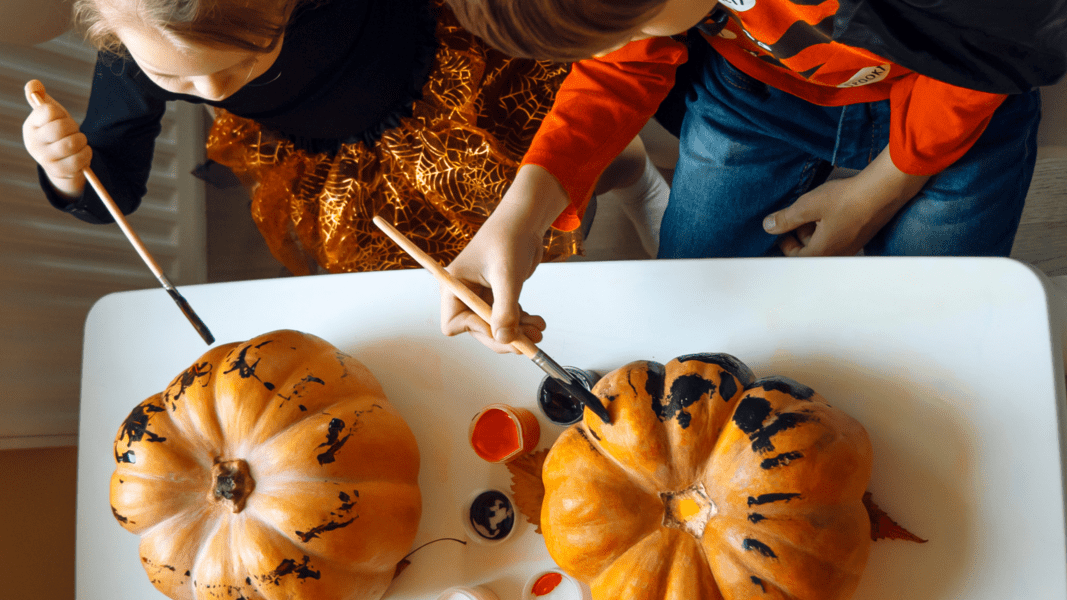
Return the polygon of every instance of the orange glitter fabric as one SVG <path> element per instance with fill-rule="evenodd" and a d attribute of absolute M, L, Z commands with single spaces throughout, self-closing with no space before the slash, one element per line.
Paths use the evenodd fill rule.
<path fill-rule="evenodd" d="M 372 224 L 373 215 L 381 215 L 442 264 L 447 264 L 461 251 L 500 200 L 569 69 L 569 65 L 514 59 L 497 52 L 461 28 L 441 1 L 436 35 L 440 43 L 428 81 L 423 86 L 423 99 L 414 103 L 413 117 L 401 119 L 400 126 L 387 130 L 373 148 L 360 143 L 344 144 L 335 156 L 301 151 L 282 136 L 260 127 L 257 123 L 219 110 L 208 138 L 207 157 L 230 168 L 252 192 L 252 216 L 272 253 L 292 274 L 371 271 L 418 267 L 416 263 Z M 582 252 L 580 233 L 550 229 L 545 238 L 545 260 L 559 260 Z"/>

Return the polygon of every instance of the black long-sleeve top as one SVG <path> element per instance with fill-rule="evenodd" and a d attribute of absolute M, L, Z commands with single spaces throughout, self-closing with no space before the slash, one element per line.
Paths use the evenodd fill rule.
<path fill-rule="evenodd" d="M 80 127 L 93 150 L 92 169 L 125 215 L 137 209 L 145 193 L 155 144 L 167 102 L 177 100 L 220 107 L 238 116 L 250 118 L 292 140 L 299 147 L 315 151 L 335 151 L 340 143 L 363 141 L 374 144 L 381 133 L 409 114 L 429 72 L 436 46 L 434 31 L 436 19 L 427 0 L 330 0 L 301 8 L 289 24 L 280 54 L 271 69 L 219 103 L 163 90 L 143 74 L 132 59 L 100 54 L 97 59 L 86 117 Z M 108 223 L 114 221 L 91 186 L 74 203 L 56 194 L 42 168 L 37 167 L 41 186 L 53 206 L 89 223 Z"/>

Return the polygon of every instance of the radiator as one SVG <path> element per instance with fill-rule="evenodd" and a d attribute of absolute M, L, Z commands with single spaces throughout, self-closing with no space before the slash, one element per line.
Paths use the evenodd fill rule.
<path fill-rule="evenodd" d="M 0 46 L 0 385 L 0 450 L 76 444 L 84 321 L 93 303 L 104 295 L 117 291 L 160 287 L 116 225 L 89 225 L 50 207 L 38 186 L 35 165 L 22 145 L 21 126 L 29 111 L 22 89 L 28 79 L 39 78 L 51 93 L 80 123 L 87 104 L 95 53 L 77 37 L 70 34 L 33 47 Z M 203 183 L 188 174 L 203 157 L 204 110 L 176 102 L 169 107 L 156 148 L 148 195 L 129 221 L 174 285 L 202 283 L 206 278 L 206 244 Z"/>

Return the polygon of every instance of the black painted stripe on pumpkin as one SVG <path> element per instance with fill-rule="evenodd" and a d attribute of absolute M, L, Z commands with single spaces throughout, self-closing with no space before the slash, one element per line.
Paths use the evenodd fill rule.
<path fill-rule="evenodd" d="M 646 361 L 645 366 L 646 377 L 645 388 L 646 393 L 652 398 L 653 408 L 661 404 L 663 396 L 666 376 L 664 365 L 653 361 Z"/>
<path fill-rule="evenodd" d="M 753 584 L 757 585 L 761 588 L 761 592 L 765 594 L 767 590 L 762 580 L 755 576 L 751 576 L 750 579 Z"/>
<path fill-rule="evenodd" d="M 114 517 L 121 523 L 126 523 L 135 524 L 126 517 L 118 513 L 117 509 L 112 505 L 111 508 Z"/>
<path fill-rule="evenodd" d="M 732 355 L 725 353 L 695 353 L 681 356 L 675 359 L 681 363 L 692 361 L 696 361 L 719 366 L 741 382 L 742 387 L 748 387 L 755 379 L 754 373 L 741 361 Z"/>
<path fill-rule="evenodd" d="M 257 376 L 255 372 L 261 359 L 257 358 L 255 362 L 250 364 L 247 361 L 247 353 L 253 346 L 247 345 L 240 350 L 236 359 L 231 362 L 230 368 L 223 372 L 224 375 L 236 371 L 239 376 L 244 379 L 253 378 L 261 382 L 267 390 L 274 390 L 275 387 L 273 383 L 263 381 Z M 271 342 L 268 340 L 255 347 L 258 348 Z"/>
<path fill-rule="evenodd" d="M 787 430 L 795 428 L 799 425 L 814 420 L 811 415 L 799 413 L 780 413 L 770 424 L 753 433 L 749 436 L 752 441 L 752 451 L 759 453 L 764 453 L 776 450 L 771 439 L 777 434 Z"/>
<path fill-rule="evenodd" d="M 320 579 L 321 573 L 312 569 L 309 565 L 309 557 L 305 555 L 301 564 L 292 559 L 283 559 L 279 565 L 271 572 L 256 578 L 264 582 L 276 585 L 280 584 L 279 580 L 283 577 L 294 573 L 300 580 L 309 578 Z"/>
<path fill-rule="evenodd" d="M 207 387 L 210 382 L 210 375 L 213 367 L 209 362 L 205 361 L 200 363 L 195 364 L 185 371 L 177 380 L 179 387 L 178 392 L 171 397 L 169 389 L 164 395 L 164 399 L 165 403 L 169 403 L 172 411 L 177 410 L 177 402 L 185 393 L 199 378 L 208 377 L 208 380 L 203 383 L 202 387 Z M 169 387 L 173 388 L 173 384 Z"/>
<path fill-rule="evenodd" d="M 742 549 L 746 551 L 756 551 L 763 555 L 764 557 L 777 559 L 777 556 L 769 546 L 753 538 L 746 538 L 742 544 Z"/>
<path fill-rule="evenodd" d="M 754 512 L 749 514 L 747 518 L 751 523 L 756 524 L 767 518 L 764 515 Z M 750 507 L 752 498 L 750 496 Z"/>
<path fill-rule="evenodd" d="M 760 467 L 765 470 L 769 470 L 781 466 L 787 466 L 793 461 L 803 457 L 802 453 L 798 451 L 792 451 L 779 454 L 773 457 L 767 458 L 760 463 Z"/>
<path fill-rule="evenodd" d="M 737 392 L 739 390 L 739 386 L 734 376 L 727 372 L 723 372 L 721 375 L 720 396 L 724 402 L 729 402 Z"/>
<path fill-rule="evenodd" d="M 686 374 L 673 379 L 666 402 L 653 403 L 653 410 L 662 423 L 674 417 L 683 429 L 687 428 L 691 422 L 692 414 L 684 410 L 699 401 L 705 394 L 710 395 L 714 394 L 717 387 L 714 382 L 708 380 L 697 374 Z"/>
<path fill-rule="evenodd" d="M 338 418 L 333 418 L 329 424 L 327 434 L 327 441 L 317 447 L 329 446 L 327 450 L 317 456 L 317 459 L 320 465 L 335 462 L 335 455 L 351 436 L 351 433 L 340 439 L 340 435 L 344 430 L 346 426 L 344 421 Z"/>
<path fill-rule="evenodd" d="M 346 527 L 356 520 L 358 516 L 343 522 L 331 521 L 313 528 L 306 532 L 296 531 L 294 532 L 302 541 L 306 543 L 313 539 L 318 538 L 320 534 Z"/>
<path fill-rule="evenodd" d="M 790 378 L 782 376 L 769 376 L 758 380 L 753 383 L 751 389 L 759 387 L 766 391 L 775 391 L 787 394 L 799 400 L 809 400 L 815 393 L 813 389 L 798 382 Z"/>
<path fill-rule="evenodd" d="M 734 412 L 733 421 L 738 428 L 746 434 L 751 435 L 761 429 L 763 423 L 772 412 L 772 408 L 770 403 L 767 399 L 754 396 L 745 396 L 738 405 Z"/>
<path fill-rule="evenodd" d="M 801 493 L 768 493 L 754 497 L 749 495 L 747 502 L 749 506 L 760 505 L 782 501 L 788 502 L 793 499 L 801 496 Z"/>

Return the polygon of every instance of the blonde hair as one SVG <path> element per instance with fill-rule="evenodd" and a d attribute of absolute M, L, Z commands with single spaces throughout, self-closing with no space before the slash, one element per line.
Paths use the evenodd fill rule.
<path fill-rule="evenodd" d="M 511 56 L 565 62 L 577 61 L 628 40 L 633 31 L 648 20 L 653 13 L 661 8 L 667 0 L 447 0 L 461 24 L 469 31 L 482 38 L 486 43 Z"/>
<path fill-rule="evenodd" d="M 87 40 L 98 49 L 122 55 L 125 51 L 115 31 L 121 25 L 133 23 L 153 29 L 177 44 L 193 43 L 210 46 L 220 46 L 265 53 L 274 50 L 284 33 L 290 19 L 297 8 L 318 0 L 73 0 L 74 25 L 83 31 Z"/>

